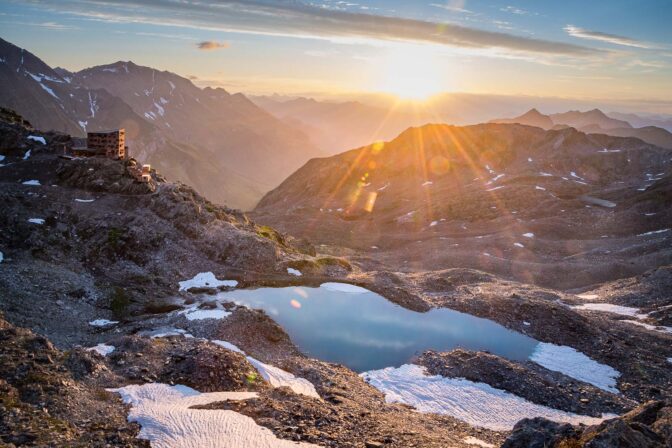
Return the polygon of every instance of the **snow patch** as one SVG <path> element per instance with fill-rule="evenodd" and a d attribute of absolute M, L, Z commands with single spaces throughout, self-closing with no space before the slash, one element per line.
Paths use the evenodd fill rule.
<path fill-rule="evenodd" d="M 472 436 L 470 436 L 463 439 L 463 442 L 469 445 L 479 446 L 483 448 L 495 448 L 495 446 L 494 445 Z"/>
<path fill-rule="evenodd" d="M 94 202 L 94 199 L 84 199 L 74 198 L 75 202 L 84 203 L 89 203 Z"/>
<path fill-rule="evenodd" d="M 625 322 L 643 327 L 651 331 L 656 331 L 656 332 L 672 334 L 672 327 L 661 326 L 657 326 L 649 324 L 636 320 L 623 320 L 623 322 Z"/>
<path fill-rule="evenodd" d="M 210 342 L 235 352 L 245 355 L 247 360 L 251 363 L 264 379 L 274 387 L 290 387 L 295 393 L 313 397 L 319 399 L 320 397 L 316 391 L 312 383 L 305 379 L 297 377 L 290 373 L 276 367 L 264 363 L 252 357 L 248 356 L 237 346 L 226 341 L 218 340 L 211 340 Z"/>
<path fill-rule="evenodd" d="M 491 189 L 486 189 L 486 191 L 489 191 L 487 192 L 498 190 L 503 188 L 506 186 L 496 186 L 498 187 L 489 188 Z"/>
<path fill-rule="evenodd" d="M 90 117 L 93 118 L 95 117 L 95 114 L 98 109 L 96 96 L 94 94 L 94 97 L 91 96 L 91 92 L 89 90 L 88 94 L 90 113 L 91 113 Z"/>
<path fill-rule="evenodd" d="M 44 91 L 45 91 L 53 97 L 60 101 L 60 99 L 51 88 L 47 86 L 40 82 L 38 82 L 38 83 Z"/>
<path fill-rule="evenodd" d="M 30 180 L 22 182 L 23 185 L 36 186 L 40 186 L 41 184 L 39 180 Z"/>
<path fill-rule="evenodd" d="M 252 418 L 230 410 L 201 410 L 191 408 L 194 406 L 229 400 L 244 400 L 257 397 L 257 393 L 247 392 L 222 392 L 202 393 L 183 385 L 171 386 L 159 383 L 150 383 L 142 385 L 131 385 L 116 389 L 108 389 L 108 391 L 119 393 L 124 403 L 132 406 L 127 420 L 140 424 L 141 428 L 138 438 L 150 441 L 152 448 L 262 448 L 317 447 L 316 445 L 295 442 L 276 438 L 272 431 L 256 424 Z"/>
<path fill-rule="evenodd" d="M 345 283 L 331 282 L 321 283 L 320 287 L 325 289 L 329 291 L 334 291 L 353 294 L 361 294 L 371 292 L 364 288 L 354 285 Z"/>
<path fill-rule="evenodd" d="M 236 280 L 218 280 L 212 272 L 203 272 L 205 273 L 200 273 L 193 277 L 192 279 L 179 282 L 179 291 L 187 290 L 194 287 L 211 287 L 215 288 L 220 286 L 235 287 L 239 284 Z"/>
<path fill-rule="evenodd" d="M 544 191 L 547 190 L 543 187 L 539 186 L 535 186 L 535 189 Z"/>
<path fill-rule="evenodd" d="M 116 349 L 114 348 L 116 347 L 102 343 L 92 347 L 85 349 L 88 351 L 93 351 L 98 353 L 102 356 L 104 357 L 111 353 Z"/>
<path fill-rule="evenodd" d="M 30 223 L 41 225 L 45 224 L 45 220 L 41 218 L 29 218 L 28 221 Z"/>
<path fill-rule="evenodd" d="M 529 232 L 527 233 L 522 234 L 523 237 L 530 238 L 534 238 L 534 233 Z"/>
<path fill-rule="evenodd" d="M 174 336 L 183 336 L 186 338 L 193 338 L 193 335 L 189 334 L 185 330 L 176 328 L 167 328 L 163 327 L 143 334 L 148 336 L 153 339 Z"/>
<path fill-rule="evenodd" d="M 198 309 L 194 310 L 188 310 L 182 311 L 178 314 L 183 314 L 189 321 L 209 319 L 222 319 L 228 317 L 231 313 L 225 310 L 221 309 Z"/>
<path fill-rule="evenodd" d="M 579 298 L 586 300 L 595 300 L 599 298 L 599 295 L 597 294 L 577 294 L 576 296 Z"/>
<path fill-rule="evenodd" d="M 518 242 L 516 242 L 515 241 L 514 246 L 521 248 L 524 248 L 524 245 Z"/>
<path fill-rule="evenodd" d="M 44 145 L 46 145 L 46 142 L 44 137 L 40 136 L 31 135 L 26 138 L 40 143 Z"/>
<path fill-rule="evenodd" d="M 434 183 L 431 181 L 426 181 L 420 185 L 423 186 L 423 187 L 432 185 Z"/>
<path fill-rule="evenodd" d="M 23 160 L 28 160 L 31 155 L 31 151 L 33 150 L 30 150 L 26 151 L 23 157 Z"/>
<path fill-rule="evenodd" d="M 230 343 L 226 341 L 218 340 L 211 340 L 210 342 L 225 348 L 232 351 L 245 355 L 244 351 L 243 351 L 235 345 Z"/>
<path fill-rule="evenodd" d="M 302 274 L 299 270 L 292 268 L 287 268 L 287 273 L 291 275 L 298 276 L 302 276 Z"/>
<path fill-rule="evenodd" d="M 618 394 L 620 393 L 616 386 L 617 384 L 616 380 L 621 373 L 609 366 L 599 363 L 571 347 L 565 346 L 559 346 L 554 344 L 541 342 L 537 346 L 529 359 L 534 362 L 550 370 L 562 373 L 570 377 L 593 385 L 606 391 Z"/>
<path fill-rule="evenodd" d="M 262 377 L 274 387 L 288 387 L 296 393 L 320 399 L 319 395 L 316 391 L 313 384 L 306 379 L 297 377 L 290 373 L 278 368 L 259 361 L 247 355 L 247 360 L 255 367 Z"/>
<path fill-rule="evenodd" d="M 77 122 L 83 130 L 86 131 L 86 126 L 88 125 L 88 121 L 81 121 L 81 120 Z"/>
<path fill-rule="evenodd" d="M 606 303 L 588 303 L 572 307 L 573 309 L 582 310 L 598 311 L 633 317 L 640 319 L 644 318 L 647 316 L 638 312 L 641 311 L 637 308 L 622 306 Z"/>
<path fill-rule="evenodd" d="M 669 227 L 668 229 L 663 229 L 654 231 L 650 231 L 645 233 L 639 234 L 636 236 L 647 236 L 657 234 L 665 233 L 670 231 Z"/>
<path fill-rule="evenodd" d="M 450 415 L 471 425 L 498 431 L 509 431 L 522 418 L 544 417 L 558 422 L 593 424 L 600 423 L 602 419 L 579 415 L 558 410 L 532 403 L 522 398 L 502 390 L 494 388 L 484 383 L 473 382 L 462 378 L 448 378 L 437 375 L 433 376 L 426 376 L 423 368 L 417 365 L 405 364 L 398 368 L 390 367 L 380 370 L 365 372 L 360 374 L 366 381 L 383 392 L 387 403 L 403 403 L 413 406 L 420 412 L 434 413 Z"/>
<path fill-rule="evenodd" d="M 90 320 L 89 325 L 96 327 L 103 327 L 117 324 L 120 322 L 116 321 L 112 321 L 107 319 L 97 319 L 92 321 L 91 322 Z"/>

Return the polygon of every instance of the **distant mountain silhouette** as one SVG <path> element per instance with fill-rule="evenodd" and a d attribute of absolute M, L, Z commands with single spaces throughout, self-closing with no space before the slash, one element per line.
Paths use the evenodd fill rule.
<path fill-rule="evenodd" d="M 525 125 L 539 127 L 543 129 L 549 129 L 554 126 L 554 122 L 550 117 L 539 112 L 537 109 L 533 108 L 524 114 L 518 117 L 510 119 L 505 119 L 491 120 L 490 123 L 504 123 L 502 124 L 511 123 L 523 124 Z"/>
<path fill-rule="evenodd" d="M 589 134 L 604 134 L 622 137 L 633 137 L 638 138 L 648 143 L 667 148 L 672 148 L 672 133 L 662 128 L 651 126 L 636 128 L 626 121 L 611 118 L 599 109 L 594 109 L 586 112 L 574 111 L 545 115 L 534 109 L 532 109 L 526 113 L 516 118 L 491 120 L 490 123 L 516 123 L 548 129 L 558 130 L 571 127 Z"/>

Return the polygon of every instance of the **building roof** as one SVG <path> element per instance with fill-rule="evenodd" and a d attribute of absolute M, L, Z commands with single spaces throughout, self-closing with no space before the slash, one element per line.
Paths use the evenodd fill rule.
<path fill-rule="evenodd" d="M 105 134 L 114 133 L 122 131 L 124 131 L 126 130 L 122 128 L 120 129 L 103 130 L 99 131 L 87 131 L 87 134 Z"/>

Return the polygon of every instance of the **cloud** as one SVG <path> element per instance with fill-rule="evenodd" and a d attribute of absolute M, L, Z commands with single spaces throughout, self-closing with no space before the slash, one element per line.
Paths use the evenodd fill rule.
<path fill-rule="evenodd" d="M 474 12 L 465 8 L 466 0 L 450 0 L 444 3 L 431 3 L 430 6 L 431 6 L 447 10 L 453 12 L 463 13 L 468 14 L 474 14 Z"/>
<path fill-rule="evenodd" d="M 568 25 L 563 28 L 569 35 L 577 38 L 600 41 L 618 45 L 646 49 L 653 48 L 650 44 L 626 37 L 597 31 L 590 31 L 572 25 Z"/>
<path fill-rule="evenodd" d="M 47 29 L 53 31 L 57 31 L 76 30 L 80 28 L 70 25 L 66 25 L 51 21 L 45 22 L 28 22 L 16 21 L 0 21 L 0 23 L 18 26 L 33 26 Z M 4 16 L 8 14 L 2 14 Z"/>
<path fill-rule="evenodd" d="M 42 0 L 43 4 L 49 4 L 54 11 L 72 14 L 91 19 L 119 23 L 136 23 L 263 35 L 282 36 L 352 42 L 395 41 L 433 44 L 457 47 L 488 50 L 497 49 L 506 52 L 577 57 L 605 54 L 604 50 L 500 32 L 483 30 L 452 24 L 358 12 L 328 9 L 297 1 L 263 0 L 239 0 L 219 1 L 211 0 L 170 2 L 159 0 Z"/>
<path fill-rule="evenodd" d="M 499 11 L 506 12 L 517 15 L 538 15 L 537 13 L 533 13 L 524 9 L 513 6 L 507 6 L 499 9 L 501 10 Z"/>
<path fill-rule="evenodd" d="M 219 49 L 228 48 L 229 47 L 229 43 L 225 42 L 209 41 L 203 41 L 196 44 L 197 48 L 201 50 L 215 50 Z"/>

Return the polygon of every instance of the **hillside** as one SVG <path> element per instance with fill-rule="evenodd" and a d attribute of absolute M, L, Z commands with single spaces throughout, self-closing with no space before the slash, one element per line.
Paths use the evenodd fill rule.
<path fill-rule="evenodd" d="M 253 214 L 258 220 L 316 242 L 355 248 L 372 261 L 409 269 L 429 269 L 467 266 L 545 285 L 568 288 L 639 273 L 671 258 L 671 235 L 663 223 L 669 222 L 670 151 L 634 139 L 585 134 L 572 128 L 552 132 L 521 125 L 488 124 L 463 127 L 432 125 L 409 129 L 390 142 L 368 146 L 328 158 L 313 159 L 263 198 Z"/>
<path fill-rule="evenodd" d="M 202 158 L 222 167 L 251 183 L 257 191 L 266 191 L 274 187 L 309 158 L 321 155 L 315 146 L 300 132 L 275 118 L 255 105 L 240 93 L 232 95 L 223 89 L 198 88 L 189 80 L 169 72 L 164 72 L 127 62 L 118 62 L 113 64 L 86 69 L 74 74 L 73 81 L 89 88 L 103 88 L 130 105 L 135 112 L 159 128 L 163 134 L 174 141 L 187 143 L 199 150 Z"/>
<path fill-rule="evenodd" d="M 122 127 L 126 129 L 131 155 L 156 166 L 170 179 L 182 181 L 198 189 L 216 202 L 243 209 L 251 209 L 265 191 L 271 189 L 309 158 L 320 154 L 304 135 L 255 106 L 241 94 L 232 95 L 222 89 L 199 89 L 188 80 L 174 74 L 136 65 L 130 62 L 120 62 L 72 73 L 62 69 L 55 70 L 26 50 L 0 39 L 0 105 L 18 111 L 37 127 L 83 136 L 87 130 L 98 130 Z"/>

